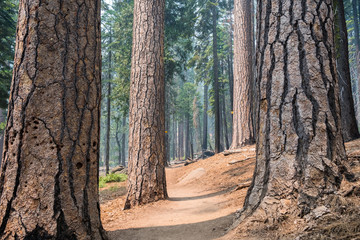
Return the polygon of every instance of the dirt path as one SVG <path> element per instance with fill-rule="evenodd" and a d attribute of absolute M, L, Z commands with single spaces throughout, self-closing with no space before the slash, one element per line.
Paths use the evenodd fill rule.
<path fill-rule="evenodd" d="M 186 166 L 176 166 L 166 169 L 169 199 L 133 209 L 125 211 L 121 210 L 124 204 L 124 196 L 102 202 L 101 206 L 102 214 L 102 219 L 104 226 L 112 240 L 204 240 L 217 239 L 224 235 L 233 222 L 235 212 L 242 206 L 242 202 L 246 192 L 246 189 L 238 191 L 232 191 L 240 181 L 247 181 L 251 175 L 254 161 L 250 161 L 235 165 L 228 165 L 229 161 L 248 157 L 238 154 L 225 158 L 221 155 Z M 239 171 L 239 168 L 245 168 L 250 171 L 250 176 L 245 172 Z"/>
<path fill-rule="evenodd" d="M 200 161 L 187 166 L 174 166 L 166 170 L 169 199 L 150 204 L 126 211 L 121 210 L 124 205 L 125 183 L 110 186 L 100 192 L 102 219 L 103 225 L 112 240 L 189 240 L 234 239 L 263 239 L 258 237 L 252 237 L 245 232 L 236 229 L 225 236 L 227 230 L 232 223 L 235 213 L 243 204 L 247 189 L 234 190 L 237 186 L 251 181 L 255 163 L 255 158 L 254 146 L 250 146 L 240 153 L 224 156 L 220 154 L 205 160 Z M 350 162 L 357 162 L 360 157 L 360 139 L 347 144 L 348 157 Z M 360 179 L 360 166 L 354 165 L 352 169 Z"/>
<path fill-rule="evenodd" d="M 234 209 L 224 207 L 226 199 L 223 195 L 226 194 L 226 191 L 216 192 L 206 191 L 200 188 L 198 184 L 189 184 L 175 183 L 173 179 L 176 169 L 169 168 L 167 171 L 168 177 L 168 188 L 169 198 L 168 200 L 142 207 L 140 211 L 132 210 L 127 215 L 134 214 L 126 223 L 127 229 L 121 229 L 112 231 L 108 228 L 111 239 L 138 240 L 169 240 L 185 239 L 204 240 L 215 239 L 223 235 L 227 229 L 232 223 Z"/>

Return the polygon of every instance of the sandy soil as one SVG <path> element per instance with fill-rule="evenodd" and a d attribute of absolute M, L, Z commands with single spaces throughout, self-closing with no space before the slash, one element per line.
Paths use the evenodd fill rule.
<path fill-rule="evenodd" d="M 212 157 L 187 166 L 175 165 L 166 169 L 169 199 L 126 211 L 122 210 L 124 202 L 123 183 L 116 186 L 123 196 L 118 197 L 119 193 L 112 188 L 113 192 L 117 197 L 113 198 L 108 187 L 101 191 L 101 208 L 104 227 L 108 232 L 111 239 L 138 240 L 144 239 L 149 240 L 163 240 L 167 239 L 176 240 L 207 240 L 219 238 L 224 235 L 233 222 L 234 214 L 243 203 L 247 188 L 235 191 L 236 185 L 250 181 L 254 166 L 254 158 L 230 165 L 229 162 L 254 157 L 253 146 L 243 153 L 235 154 L 225 157 L 221 154 Z"/>

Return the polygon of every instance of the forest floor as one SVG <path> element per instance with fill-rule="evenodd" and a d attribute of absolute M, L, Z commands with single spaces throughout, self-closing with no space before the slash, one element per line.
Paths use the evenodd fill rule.
<path fill-rule="evenodd" d="M 111 240 L 184 240 L 239 239 L 264 239 L 258 235 L 254 238 L 247 234 L 241 234 L 238 229 L 228 232 L 234 220 L 236 211 L 242 207 L 247 191 L 247 187 L 251 181 L 255 165 L 255 146 L 249 146 L 242 149 L 242 152 L 226 156 L 219 154 L 186 166 L 182 164 L 173 165 L 166 169 L 169 199 L 128 210 L 122 210 L 125 203 L 126 183 L 117 183 L 107 184 L 107 187 L 100 190 L 100 201 L 103 226 L 108 233 Z M 347 144 L 347 151 L 350 160 L 358 163 L 360 158 L 360 139 Z M 352 168 L 360 178 L 360 164 L 355 164 Z"/>

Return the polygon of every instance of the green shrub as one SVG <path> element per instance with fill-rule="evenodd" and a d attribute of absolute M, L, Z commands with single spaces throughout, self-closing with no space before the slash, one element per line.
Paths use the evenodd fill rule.
<path fill-rule="evenodd" d="M 114 182 L 122 182 L 127 180 L 127 175 L 125 174 L 120 174 L 112 173 L 105 176 L 100 177 L 99 182 L 99 187 L 101 188 L 105 187 L 106 182 L 107 183 Z"/>

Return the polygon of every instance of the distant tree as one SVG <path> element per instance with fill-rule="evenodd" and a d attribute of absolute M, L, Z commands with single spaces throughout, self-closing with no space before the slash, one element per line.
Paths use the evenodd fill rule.
<path fill-rule="evenodd" d="M 337 70 L 339 81 L 340 104 L 341 108 L 341 117 L 343 137 L 345 141 L 350 141 L 359 137 L 360 137 L 355 115 L 354 102 L 352 92 L 352 88 L 350 72 L 349 60 L 348 43 L 348 37 L 345 16 L 344 4 L 342 0 L 334 0 L 336 33 L 335 37 L 336 43 L 336 56 Z"/>
<path fill-rule="evenodd" d="M 355 54 L 355 65 L 357 72 L 356 77 L 357 75 L 357 90 L 358 94 L 357 95 L 358 99 L 357 104 L 357 112 L 359 117 L 360 115 L 360 97 L 359 93 L 360 89 L 360 42 L 359 23 L 359 19 L 360 13 L 358 7 L 358 0 L 352 0 L 353 21 L 354 31 Z"/>
<path fill-rule="evenodd" d="M 13 1 L 9 0 L 1 0 L 0 3 L 0 108 L 4 109 L 7 108 L 11 79 L 12 71 L 12 64 L 14 56 L 14 45 L 16 30 L 16 24 L 15 19 L 17 9 Z"/>
<path fill-rule="evenodd" d="M 86 0 L 80 5 L 74 0 L 60 2 L 20 1 L 13 76 L 9 106 L 9 116 L 5 131 L 4 160 L 0 177 L 0 239 L 107 239 L 101 224 L 98 193 L 100 94 L 101 75 L 100 32 L 100 1 L 92 1 Z"/>
<path fill-rule="evenodd" d="M 180 91 L 177 99 L 178 113 L 180 116 L 184 116 L 185 120 L 185 158 L 189 158 L 191 154 L 191 143 L 192 141 L 190 135 L 191 127 L 192 127 L 193 105 L 194 99 L 198 97 L 196 92 L 196 88 L 195 84 L 187 82 L 186 82 Z"/>
<path fill-rule="evenodd" d="M 248 191 L 242 212 L 242 218 L 251 215 L 255 218 L 262 216 L 272 217 L 275 221 L 280 220 L 282 216 L 278 209 L 289 214 L 304 216 L 330 199 L 326 198 L 338 190 L 343 176 L 346 172 L 346 155 L 342 137 L 337 75 L 336 75 L 333 27 L 332 1 L 321 0 L 317 1 L 310 0 L 302 1 L 281 1 L 275 6 L 268 0 L 258 1 L 257 50 L 257 62 L 259 98 L 260 103 L 258 119 L 258 133 L 256 166 L 253 181 Z"/>
<path fill-rule="evenodd" d="M 165 0 L 144 0 L 146 1 L 134 0 L 134 22 L 132 64 L 130 91 L 129 133 L 129 167 L 128 190 L 125 205 L 125 210 L 138 205 L 144 204 L 161 199 L 167 198 L 165 171 L 166 154 L 165 153 L 165 101 L 164 64 L 164 14 Z"/>
<path fill-rule="evenodd" d="M 252 87 L 254 79 L 253 78 L 252 60 L 253 56 L 252 45 L 251 5 L 249 1 L 245 0 L 235 0 L 234 3 L 234 75 L 233 118 L 233 132 L 231 149 L 236 149 L 248 144 L 254 144 L 254 134 L 252 114 Z"/>
<path fill-rule="evenodd" d="M 4 127 L 6 118 L 6 114 L 5 110 L 7 107 L 11 80 L 12 72 L 12 64 L 14 56 L 14 51 L 16 28 L 16 21 L 15 23 L 16 9 L 15 4 L 9 0 L 2 0 L 0 3 L 0 153 L 3 153 Z M 0 156 L 0 167 L 1 165 L 2 156 Z"/>
<path fill-rule="evenodd" d="M 219 80 L 219 68 L 218 51 L 217 46 L 218 48 L 217 37 L 217 27 L 218 15 L 217 2 L 210 2 L 211 6 L 212 20 L 212 33 L 213 63 L 213 78 L 214 100 L 214 104 L 215 126 L 215 153 L 218 153 L 222 151 L 220 140 L 221 136 L 220 135 L 221 128 L 220 119 L 220 111 Z"/>

